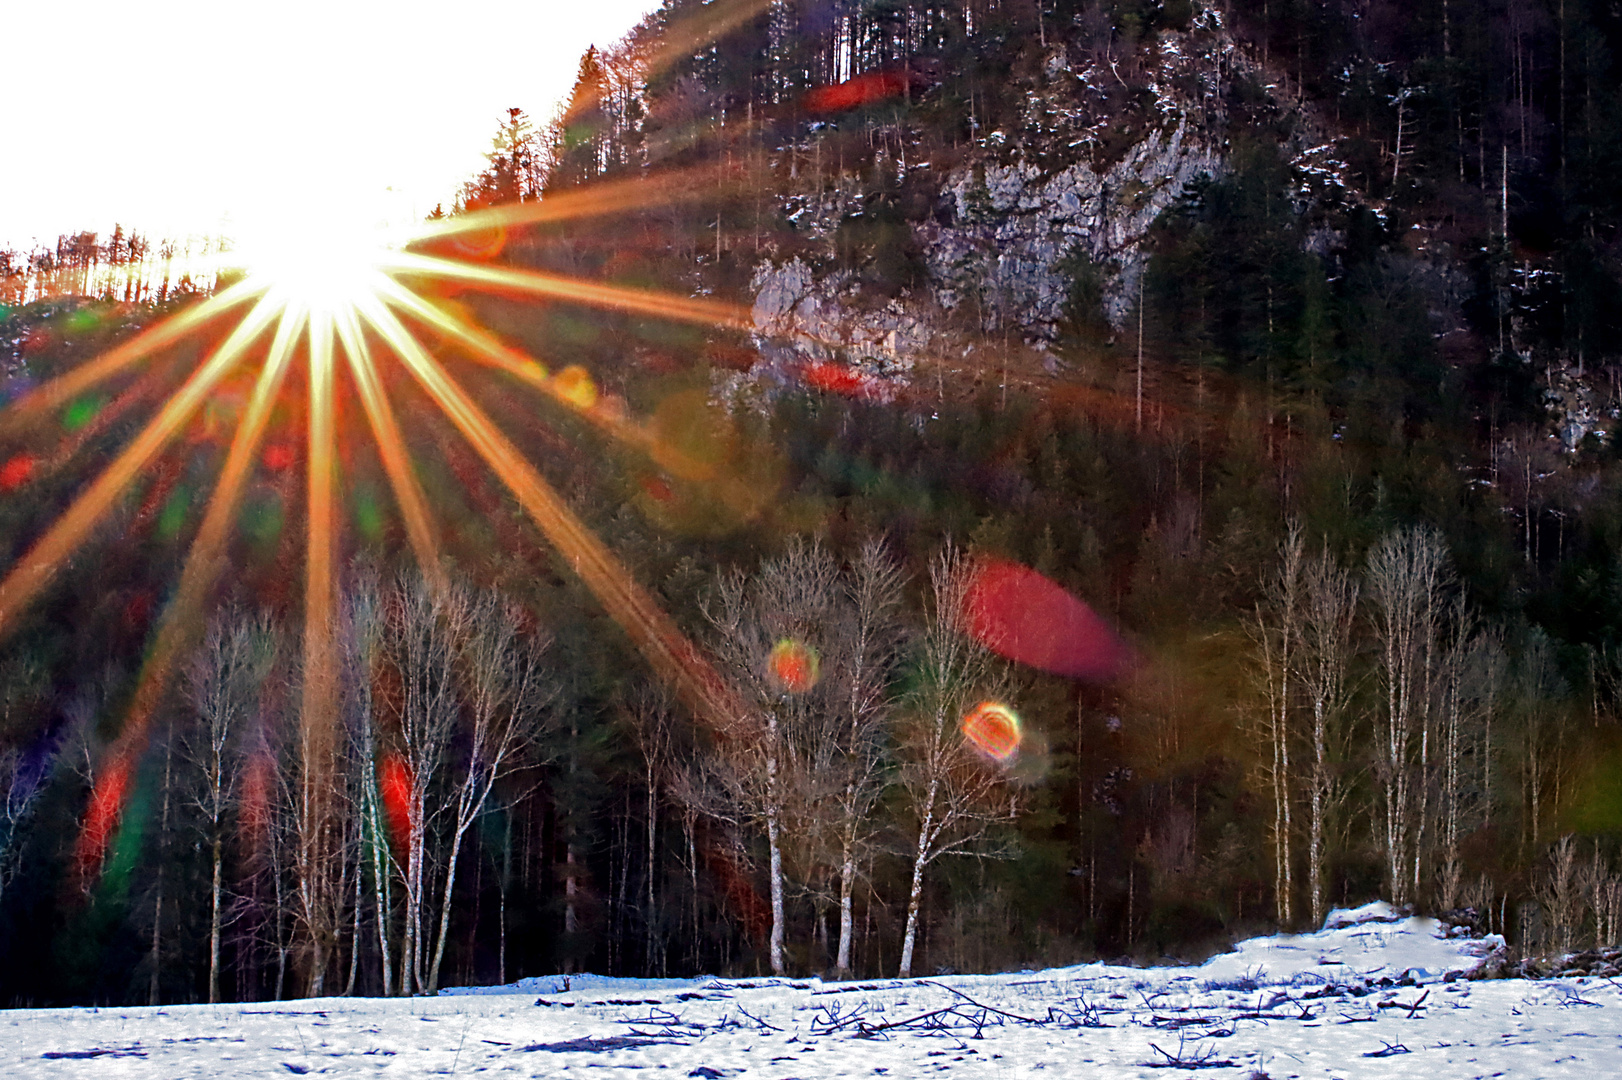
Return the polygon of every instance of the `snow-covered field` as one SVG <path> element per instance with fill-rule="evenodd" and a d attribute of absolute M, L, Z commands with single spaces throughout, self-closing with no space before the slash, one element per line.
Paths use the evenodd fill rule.
<path fill-rule="evenodd" d="M 1322 933 L 1253 939 L 1199 967 L 1132 968 L 1090 965 L 1034 972 L 845 984 L 806 980 L 616 980 L 590 976 L 531 978 L 509 987 L 454 990 L 432 999 L 320 999 L 232 1006 L 0 1011 L 0 1074 L 6 1077 L 405 1076 L 510 1073 L 525 1077 L 649 1070 L 668 1076 L 775 1078 L 958 1076 L 1213 1077 L 1338 1078 L 1622 1077 L 1622 983 L 1605 979 L 1461 980 L 1502 942 L 1453 937 L 1429 919 L 1398 919 L 1379 904 L 1333 915 Z"/>

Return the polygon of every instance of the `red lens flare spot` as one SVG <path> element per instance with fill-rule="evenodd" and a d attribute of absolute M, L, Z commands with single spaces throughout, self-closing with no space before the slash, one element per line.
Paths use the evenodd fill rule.
<path fill-rule="evenodd" d="M 1018 716 L 1009 708 L 999 703 L 987 701 L 981 703 L 964 718 L 960 726 L 965 737 L 980 750 L 998 762 L 1006 762 L 1016 753 L 1021 741 L 1021 726 Z"/>
<path fill-rule="evenodd" d="M 811 89 L 803 99 L 805 109 L 810 112 L 830 113 L 845 111 L 904 93 L 908 79 L 907 73 L 896 71 L 866 73 L 843 83 Z"/>
<path fill-rule="evenodd" d="M 129 598 L 125 606 L 124 619 L 126 627 L 133 631 L 139 631 L 145 627 L 151 615 L 154 605 L 154 599 L 151 592 L 142 589 Z"/>
<path fill-rule="evenodd" d="M 400 755 L 391 753 L 385 756 L 382 764 L 380 783 L 382 802 L 397 845 L 403 849 L 408 848 L 413 834 L 412 805 L 411 795 L 414 778 L 410 768 Z"/>
<path fill-rule="evenodd" d="M 871 393 L 870 379 L 860 373 L 840 364 L 815 362 L 806 364 L 801 368 L 802 377 L 807 384 L 817 389 L 852 397 L 862 397 Z"/>
<path fill-rule="evenodd" d="M 674 496 L 669 484 L 659 477 L 650 475 L 642 478 L 640 482 L 642 488 L 650 497 L 662 503 L 668 503 Z"/>
<path fill-rule="evenodd" d="M 255 753 L 247 763 L 241 783 L 241 807 L 239 813 L 239 826 L 244 849 L 249 852 L 257 852 L 270 824 L 270 801 L 272 786 L 272 762 L 266 753 Z"/>
<path fill-rule="evenodd" d="M 296 459 L 296 452 L 289 444 L 277 442 L 269 444 L 263 452 L 262 459 L 265 467 L 270 470 L 279 472 L 285 470 L 293 465 Z"/>
<path fill-rule="evenodd" d="M 13 456 L 0 467 L 0 490 L 11 491 L 27 483 L 32 477 L 38 460 L 31 453 L 23 452 Z"/>
<path fill-rule="evenodd" d="M 127 793 L 130 777 L 129 765 L 124 759 L 114 761 L 97 779 L 90 797 L 81 831 L 76 844 L 75 861 L 82 876 L 89 877 L 95 875 L 100 867 L 113 831 L 119 822 Z"/>
<path fill-rule="evenodd" d="M 782 639 L 775 644 L 768 657 L 768 671 L 772 679 L 784 690 L 796 694 L 805 693 L 815 686 L 820 676 L 820 659 L 815 649 L 792 639 Z"/>
<path fill-rule="evenodd" d="M 572 405 L 582 409 L 590 409 L 598 400 L 598 390 L 592 377 L 584 368 L 577 365 L 571 365 L 559 372 L 552 382 L 557 394 Z"/>
<path fill-rule="evenodd" d="M 1117 677 L 1131 660 L 1129 650 L 1102 618 L 1062 587 L 1036 571 L 1004 559 L 986 558 L 976 561 L 965 597 L 962 624 L 968 633 L 1001 656 L 1041 670 L 1071 678 L 1104 681 Z"/>
<path fill-rule="evenodd" d="M 838 363 L 812 362 L 800 365 L 799 370 L 800 377 L 807 385 L 819 390 L 857 399 L 884 402 L 894 401 L 896 394 L 896 389 L 893 383 Z"/>

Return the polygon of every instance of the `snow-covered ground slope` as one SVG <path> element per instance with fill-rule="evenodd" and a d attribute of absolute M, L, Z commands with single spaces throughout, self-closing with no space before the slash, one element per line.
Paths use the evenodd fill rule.
<path fill-rule="evenodd" d="M 1094 965 L 1021 973 L 839 984 L 810 980 L 635 980 L 546 977 L 492 990 L 451 991 L 432 1000 L 324 999 L 242 1006 L 40 1010 L 0 1012 L 0 1074 L 8 1077 L 401 1076 L 509 1073 L 527 1077 L 646 1070 L 677 1077 L 1058 1076 L 1170 1078 L 1191 1075 L 1288 1078 L 1600 1077 L 1622 1075 L 1622 985 L 1603 979 L 1473 981 L 1456 977 L 1489 961 L 1500 941 L 1450 938 L 1431 920 L 1396 917 L 1381 904 L 1332 915 L 1324 932 L 1251 940 L 1199 967 L 1142 969 Z"/>

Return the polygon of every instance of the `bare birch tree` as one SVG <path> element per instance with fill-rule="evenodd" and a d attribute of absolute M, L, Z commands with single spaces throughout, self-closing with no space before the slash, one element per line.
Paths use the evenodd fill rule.
<path fill-rule="evenodd" d="M 1377 775 L 1382 787 L 1384 820 L 1383 851 L 1393 903 L 1407 903 L 1416 897 L 1421 877 L 1424 792 L 1429 778 L 1434 695 L 1441 655 L 1446 588 L 1453 580 L 1444 541 L 1434 530 L 1422 526 L 1388 532 L 1368 555 L 1366 582 L 1373 609 L 1378 673 L 1386 701 L 1377 719 L 1378 739 Z"/>
<path fill-rule="evenodd" d="M 24 847 L 25 833 L 44 788 L 54 752 L 39 755 L 40 760 L 29 762 L 18 748 L 0 749 L 0 900 L 20 867 Z M 45 688 L 44 673 L 39 665 L 27 659 L 18 658 L 11 661 L 0 675 L 0 731 L 9 733 L 15 730 L 14 716 L 37 704 Z"/>
<path fill-rule="evenodd" d="M 1348 674 L 1354 654 L 1353 628 L 1356 618 L 1359 586 L 1349 571 L 1339 566 L 1326 547 L 1319 556 L 1308 561 L 1304 574 L 1299 663 L 1300 683 L 1309 713 L 1310 756 L 1307 765 L 1306 787 L 1308 804 L 1307 839 L 1308 887 L 1312 925 L 1321 926 L 1327 910 L 1326 849 L 1330 817 L 1337 811 L 1342 795 L 1341 767 L 1348 756 L 1350 689 Z"/>
<path fill-rule="evenodd" d="M 835 973 L 844 978 L 851 974 L 854 923 L 853 898 L 860 862 L 879 826 L 874 812 L 887 787 L 885 741 L 890 709 L 890 688 L 902 639 L 898 617 L 904 577 L 876 539 L 864 545 L 846 583 L 847 603 L 841 621 L 837 670 L 842 732 L 824 744 L 829 767 L 816 772 L 836 782 L 833 797 L 837 809 L 837 860 L 839 879 L 839 934 Z"/>
<path fill-rule="evenodd" d="M 1273 809 L 1271 829 L 1275 859 L 1275 909 L 1280 925 L 1293 923 L 1292 807 L 1295 796 L 1290 780 L 1298 660 L 1303 619 L 1303 539 L 1299 522 L 1291 522 L 1281 547 L 1278 568 L 1263 581 L 1263 599 L 1258 603 L 1250 629 L 1258 648 L 1260 664 L 1256 673 L 1261 679 L 1266 716 L 1262 726 L 1268 753 L 1263 768 L 1271 790 Z"/>
<path fill-rule="evenodd" d="M 267 616 L 250 617 L 236 611 L 214 622 L 185 674 L 185 693 L 197 723 L 182 742 L 200 783 L 194 799 L 210 861 L 209 958 L 208 1001 L 216 1004 L 220 999 L 220 960 L 226 901 L 224 874 L 226 830 L 236 801 L 244 736 L 258 710 L 261 688 L 275 660 L 276 629 Z"/>
<path fill-rule="evenodd" d="M 379 771 L 382 751 L 374 718 L 376 705 L 372 686 L 377 667 L 383 662 L 383 614 L 377 582 L 369 575 L 362 575 L 350 590 L 344 604 L 343 658 L 345 667 L 344 721 L 348 740 L 348 758 L 357 800 L 358 862 L 370 875 L 382 996 L 392 996 L 394 989 L 392 936 L 393 910 L 392 884 L 401 870 L 391 845 Z"/>
<path fill-rule="evenodd" d="M 429 809 L 434 790 L 447 763 L 460 712 L 457 663 L 460 643 L 471 630 L 472 605 L 462 590 L 436 590 L 419 575 L 401 576 L 385 591 L 382 598 L 388 655 L 395 683 L 387 699 L 379 703 L 397 734 L 407 772 L 405 803 L 404 929 L 398 986 L 401 993 L 427 993 L 428 916 L 432 881 Z"/>
<path fill-rule="evenodd" d="M 807 667 L 804 685 L 789 685 L 773 671 L 772 651 L 782 641 L 799 650 L 806 664 L 816 667 L 829 652 L 828 634 L 834 623 L 840 587 L 837 563 L 820 545 L 796 543 L 783 556 L 765 562 L 752 578 L 739 571 L 721 577 L 705 614 L 715 630 L 715 653 L 747 703 L 761 719 L 759 737 L 732 740 L 722 747 L 712 776 L 729 794 L 745 818 L 764 830 L 767 840 L 771 920 L 768 958 L 774 975 L 786 972 L 784 847 L 788 832 L 803 816 L 793 803 L 806 792 L 810 748 L 835 733 L 827 729 L 836 714 L 828 680 L 814 678 Z"/>
<path fill-rule="evenodd" d="M 930 567 L 930 609 L 919 652 L 915 688 L 903 704 L 896 726 L 896 748 L 906 809 L 917 831 L 910 851 L 911 873 L 899 971 L 901 978 L 911 975 L 919 926 L 926 868 L 942 855 L 957 854 L 993 857 L 1003 853 L 986 843 L 989 830 L 998 823 L 1013 822 L 1018 812 L 1017 801 L 1003 771 L 971 746 L 958 729 L 960 722 L 978 701 L 996 698 L 1007 689 L 1004 675 L 986 646 L 967 633 L 962 621 L 969 584 L 969 561 L 950 545 L 937 554 Z"/>
<path fill-rule="evenodd" d="M 644 910 L 643 919 L 646 931 L 644 965 L 648 973 L 664 971 L 664 942 L 660 929 L 656 894 L 661 791 L 666 786 L 671 768 L 673 719 L 670 699 L 663 688 L 642 687 L 629 703 L 626 710 L 643 763 L 645 811 L 645 853 L 646 871 L 642 901 Z"/>
<path fill-rule="evenodd" d="M 1475 732 L 1478 741 L 1475 750 L 1479 778 L 1476 784 L 1479 826 L 1492 825 L 1495 807 L 1494 778 L 1502 747 L 1494 742 L 1495 725 L 1501 720 L 1510 664 L 1501 629 L 1488 627 L 1475 637 L 1467 670 L 1469 693 L 1477 711 L 1478 721 Z"/>
<path fill-rule="evenodd" d="M 448 939 L 459 857 L 468 831 L 484 811 L 492 789 L 536 743 L 544 711 L 555 695 L 555 683 L 541 659 L 551 640 L 544 632 L 527 628 L 524 611 L 491 590 L 468 597 L 468 631 L 458 650 L 465 704 L 461 737 L 467 742 L 443 805 L 434 811 L 447 817 L 449 853 L 444 860 L 444 877 L 440 892 L 440 917 L 424 992 L 435 993 Z"/>
<path fill-rule="evenodd" d="M 539 731 L 540 718 L 553 693 L 552 679 L 540 659 L 549 639 L 525 625 L 530 621 L 521 610 L 494 592 L 476 592 L 459 582 L 436 588 L 418 574 L 399 576 L 381 596 L 383 647 L 392 677 L 390 693 L 374 701 L 389 731 L 397 734 L 405 769 L 404 931 L 398 985 L 400 992 L 435 993 L 449 937 L 460 855 L 469 830 L 484 811 L 496 782 L 513 770 Z M 377 796 L 362 794 L 363 803 L 370 803 L 375 821 Z"/>
<path fill-rule="evenodd" d="M 1519 741 L 1523 803 L 1523 843 L 1529 851 L 1542 841 L 1546 815 L 1559 768 L 1567 685 L 1559 673 L 1552 641 L 1540 627 L 1532 627 L 1522 647 L 1514 685 L 1516 713 L 1520 724 Z"/>

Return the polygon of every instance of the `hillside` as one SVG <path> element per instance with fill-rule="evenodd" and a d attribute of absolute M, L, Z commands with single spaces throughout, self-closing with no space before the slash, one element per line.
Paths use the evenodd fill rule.
<path fill-rule="evenodd" d="M 1622 944 L 1622 454 L 1611 430 L 1622 401 L 1617 14 L 1601 3 L 1117 0 L 671 0 L 624 40 L 586 53 L 569 106 L 540 129 L 515 108 L 497 132 L 487 166 L 399 257 L 443 260 L 456 274 L 399 270 L 427 313 L 412 339 L 467 392 L 451 406 L 411 345 L 372 322 L 323 355 L 387 357 L 372 387 L 358 363 L 321 407 L 310 373 L 263 411 L 264 448 L 232 456 L 254 387 L 247 370 L 221 383 L 152 455 L 14 626 L 1 665 L 0 995 L 19 1002 L 162 1001 L 509 981 L 513 973 L 882 975 L 1206 954 L 1258 929 L 1318 926 L 1330 907 L 1383 898 L 1503 936 L 1517 958 Z M 225 334 L 213 331 L 0 430 L 0 545 L 15 568 Z M 21 399 L 236 279 L 92 287 L 128 253 L 84 247 L 51 272 L 69 293 L 0 310 L 6 400 Z M 317 476 L 333 480 L 332 858 L 309 856 L 306 649 Z M 229 458 L 242 484 L 189 661 L 160 697 L 142 680 Z M 240 717 L 211 757 L 198 747 L 222 700 Z M 337 416 L 326 469 L 311 464 L 318 406 Z M 493 723 L 514 736 L 499 763 L 484 748 Z"/>

